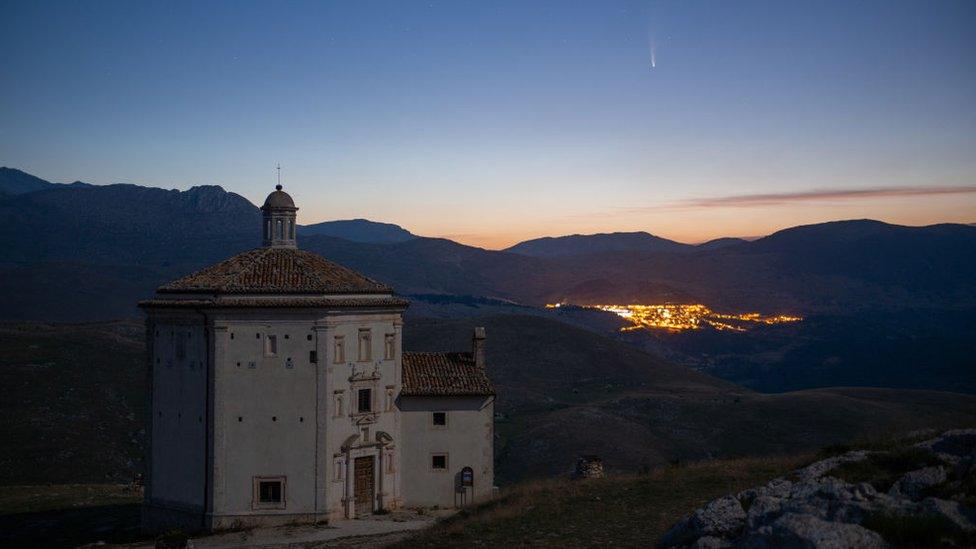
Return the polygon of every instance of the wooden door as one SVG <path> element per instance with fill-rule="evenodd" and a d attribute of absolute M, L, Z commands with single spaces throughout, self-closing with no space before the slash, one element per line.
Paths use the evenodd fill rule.
<path fill-rule="evenodd" d="M 374 496 L 375 484 L 374 456 L 355 458 L 354 466 L 355 476 L 354 494 L 356 515 L 360 516 L 372 513 Z"/>

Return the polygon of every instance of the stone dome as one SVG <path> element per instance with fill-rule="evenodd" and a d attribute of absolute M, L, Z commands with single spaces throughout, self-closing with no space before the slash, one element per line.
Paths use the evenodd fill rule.
<path fill-rule="evenodd" d="M 261 209 L 278 208 L 297 209 L 291 196 L 283 191 L 281 185 L 277 185 L 276 190 L 268 195 Z"/>

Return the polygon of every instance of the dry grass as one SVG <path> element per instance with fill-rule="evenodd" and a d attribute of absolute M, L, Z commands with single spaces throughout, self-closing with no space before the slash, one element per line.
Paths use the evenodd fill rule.
<path fill-rule="evenodd" d="M 142 503 L 142 488 L 128 484 L 72 484 L 66 485 L 19 486 L 0 486 L 0 515 L 23 513 L 34 513 L 46 511 L 109 505 L 121 505 Z"/>
<path fill-rule="evenodd" d="M 645 475 L 616 476 L 598 480 L 576 481 L 553 479 L 522 483 L 503 490 L 496 500 L 458 514 L 396 545 L 400 547 L 524 546 L 577 547 L 604 545 L 627 546 L 649 546 L 654 544 L 669 527 L 698 507 L 717 497 L 745 489 L 784 474 L 811 461 L 812 455 L 785 457 L 749 458 L 694 463 L 689 465 L 656 469 Z"/>

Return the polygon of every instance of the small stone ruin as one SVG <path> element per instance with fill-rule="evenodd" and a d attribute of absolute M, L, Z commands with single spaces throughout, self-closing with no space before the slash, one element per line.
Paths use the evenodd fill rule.
<path fill-rule="evenodd" d="M 577 458 L 575 469 L 572 477 L 578 479 L 595 478 L 604 478 L 604 470 L 602 460 L 599 456 L 593 455 L 582 455 Z"/>

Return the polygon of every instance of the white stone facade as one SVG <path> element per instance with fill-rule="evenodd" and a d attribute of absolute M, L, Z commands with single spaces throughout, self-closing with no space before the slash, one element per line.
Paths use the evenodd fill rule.
<path fill-rule="evenodd" d="M 147 312 L 150 409 L 144 524 L 151 531 L 175 527 L 212 530 L 265 524 L 345 519 L 401 506 L 462 505 L 490 497 L 493 482 L 492 445 L 493 394 L 401 397 L 403 385 L 402 318 L 407 303 L 372 281 L 355 279 L 339 267 L 309 266 L 311 253 L 290 249 L 268 258 L 250 251 L 211 268 L 161 288 L 155 299 L 140 304 Z M 325 286 L 307 293 L 265 291 L 264 283 L 275 289 L 286 281 L 310 279 Z M 359 284 L 370 291 L 360 294 L 330 289 L 342 275 L 342 289 Z M 431 417 L 432 412 L 446 412 L 447 425 L 433 427 Z M 471 486 L 461 487 L 460 476 L 464 467 L 472 470 Z M 433 454 L 447 455 L 443 468 L 432 469 Z M 275 261 L 272 269 L 259 262 Z M 285 259 L 295 265 L 280 268 Z"/>

